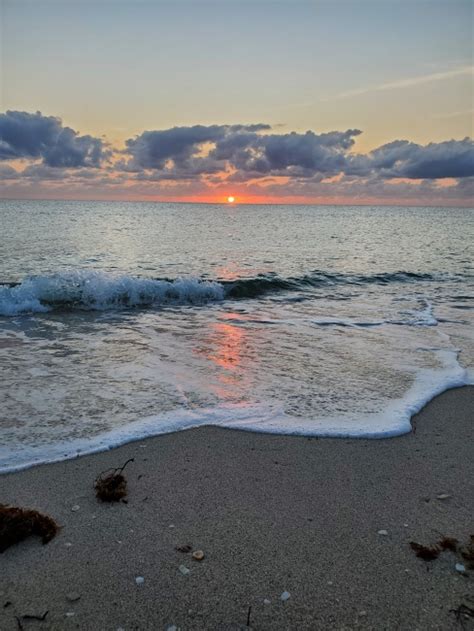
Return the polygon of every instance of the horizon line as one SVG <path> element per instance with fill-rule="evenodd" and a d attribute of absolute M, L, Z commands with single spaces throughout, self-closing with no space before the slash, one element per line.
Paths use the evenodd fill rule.
<path fill-rule="evenodd" d="M 453 204 L 417 203 L 387 202 L 356 202 L 347 203 L 335 202 L 331 203 L 325 202 L 241 202 L 235 201 L 231 203 L 224 201 L 220 202 L 216 201 L 199 201 L 165 200 L 129 199 L 100 199 L 94 198 L 80 199 L 58 198 L 49 197 L 39 198 L 34 197 L 30 198 L 20 197 L 0 197 L 0 203 L 11 201 L 37 202 L 41 201 L 66 202 L 121 203 L 175 204 L 192 205 L 206 205 L 221 206 L 230 208 L 238 206 L 307 206 L 340 207 L 349 207 L 353 206 L 368 207 L 378 206 L 383 207 L 406 208 L 450 208 L 463 210 L 467 209 L 474 210 L 474 204 L 465 205 Z"/>

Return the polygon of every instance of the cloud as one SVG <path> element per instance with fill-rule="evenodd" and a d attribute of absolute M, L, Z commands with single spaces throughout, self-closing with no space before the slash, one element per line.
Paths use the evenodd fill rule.
<path fill-rule="evenodd" d="M 110 160 L 111 148 L 105 141 L 86 135 L 82 136 L 62 123 L 59 118 L 21 112 L 7 112 L 0 116 L 0 175 L 9 195 L 24 194 L 65 191 L 67 195 L 103 197 L 114 195 L 131 198 L 169 196 L 212 196 L 228 194 L 229 190 L 243 194 L 329 201 L 332 195 L 337 200 L 388 199 L 444 201 L 454 204 L 468 203 L 473 193 L 474 171 L 474 143 L 469 138 L 422 145 L 406 140 L 395 140 L 363 155 L 355 151 L 355 140 L 362 131 L 355 129 L 318 133 L 314 131 L 278 133 L 269 125 L 261 123 L 242 125 L 199 125 L 147 131 L 127 140 L 125 149 L 116 151 Z"/>
<path fill-rule="evenodd" d="M 0 116 L 0 160 L 27 159 L 41 159 L 44 164 L 51 167 L 73 168 L 84 167 L 99 167 L 102 161 L 107 155 L 105 144 L 102 139 L 86 135 L 81 136 L 71 128 L 63 126 L 60 118 L 49 116 L 43 116 L 40 112 L 32 113 L 16 111 L 8 111 Z"/>
<path fill-rule="evenodd" d="M 285 175 L 305 177 L 319 173 L 328 175 L 337 173 L 344 168 L 346 152 L 354 145 L 354 137 L 360 134 L 360 130 L 348 130 L 344 132 L 332 132 L 318 135 L 311 131 L 302 134 L 294 132 L 287 134 L 254 135 L 246 147 L 241 147 L 228 159 L 235 168 L 244 171 L 257 173 L 263 175 Z M 219 152 L 219 142 L 216 148 Z"/>
<path fill-rule="evenodd" d="M 213 125 L 211 126 L 177 127 L 167 130 L 143 132 L 140 136 L 127 141 L 127 150 L 132 158 L 123 165 L 125 169 L 137 173 L 137 178 L 143 180 L 188 180 L 224 173 L 230 182 L 242 182 L 266 177 L 315 178 L 321 179 L 341 174 L 360 177 L 375 176 L 384 179 L 402 178 L 424 179 L 462 178 L 474 175 L 474 144 L 469 138 L 429 144 L 424 146 L 404 140 L 396 140 L 380 147 L 367 154 L 352 154 L 355 139 L 362 131 L 355 129 L 318 134 L 314 132 L 278 134 L 268 133 L 269 125 Z"/>
<path fill-rule="evenodd" d="M 173 161 L 176 167 L 183 167 L 187 165 L 190 159 L 199 153 L 201 147 L 206 143 L 214 143 L 228 135 L 234 134 L 238 135 L 243 132 L 254 133 L 271 128 L 267 125 L 257 124 L 255 125 L 213 125 L 209 126 L 197 125 L 190 127 L 176 127 L 166 130 L 146 131 L 135 138 L 126 140 L 127 152 L 132 155 L 132 166 L 138 166 L 143 168 L 164 170 L 169 160 Z"/>
<path fill-rule="evenodd" d="M 433 143 L 423 146 L 404 140 L 398 140 L 382 146 L 365 155 L 357 155 L 350 158 L 345 173 L 354 175 L 365 176 L 372 174 L 376 174 L 383 178 L 435 179 L 456 178 L 462 178 L 474 176 L 474 144 L 471 139 L 466 138 L 458 141 L 454 140 L 437 143 Z"/>
<path fill-rule="evenodd" d="M 255 125 L 221 125 L 181 127 L 158 131 L 145 131 L 140 136 L 126 141 L 127 151 L 132 159 L 123 167 L 130 171 L 143 169 L 161 172 L 162 179 L 174 177 L 185 179 L 205 174 L 213 174 L 221 170 L 245 172 L 253 176 L 273 175 L 312 176 L 316 173 L 335 174 L 344 167 L 346 152 L 354 145 L 354 137 L 361 133 L 358 129 L 320 134 L 309 131 L 305 133 L 274 134 L 260 133 L 270 129 L 269 125 L 259 124 Z M 203 155 L 206 145 L 209 151 Z M 156 172 L 152 177 L 157 178 Z"/>

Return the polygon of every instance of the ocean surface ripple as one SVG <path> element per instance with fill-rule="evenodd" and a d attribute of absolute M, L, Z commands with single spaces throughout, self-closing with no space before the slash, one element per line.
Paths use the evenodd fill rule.
<path fill-rule="evenodd" d="M 143 437 L 208 424 L 252 431 L 323 436 L 388 437 L 410 431 L 410 417 L 435 395 L 450 387 L 474 383 L 474 292 L 473 273 L 474 214 L 471 209 L 296 206 L 238 206 L 102 202 L 0 201 L 0 372 L 0 472 L 105 449 Z"/>

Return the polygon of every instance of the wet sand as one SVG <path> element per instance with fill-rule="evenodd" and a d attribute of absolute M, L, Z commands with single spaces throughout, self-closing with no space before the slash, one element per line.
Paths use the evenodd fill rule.
<path fill-rule="evenodd" d="M 47 546 L 32 538 L 0 554 L 0 630 L 5 631 L 23 629 L 152 630 L 174 628 L 185 630 L 245 628 L 249 618 L 251 629 L 462 629 L 452 610 L 463 604 L 474 608 L 473 570 L 464 576 L 454 569 L 458 558 L 447 552 L 431 563 L 416 558 L 408 542 L 433 543 L 443 534 L 465 541 L 474 533 L 474 387 L 464 387 L 440 395 L 413 419 L 417 432 L 398 438 L 378 440 L 321 439 L 260 434 L 206 427 L 139 441 L 104 453 L 0 476 L 0 502 L 34 508 L 51 515 L 63 526 L 59 535 Z M 119 465 L 133 457 L 126 470 L 129 487 L 128 504 L 104 505 L 95 500 L 93 481 L 102 470 Z M 174 548 L 185 543 L 206 553 L 200 563 Z M 44 621 L 24 619 L 24 615 L 41 616 L 47 611 Z M 464 629 L 472 628 L 474 620 L 463 619 Z M 186 576 L 179 572 L 181 564 L 191 570 Z M 290 596 L 284 603 L 280 597 L 285 590 Z M 136 585 L 136 577 L 144 577 L 144 584 Z"/>

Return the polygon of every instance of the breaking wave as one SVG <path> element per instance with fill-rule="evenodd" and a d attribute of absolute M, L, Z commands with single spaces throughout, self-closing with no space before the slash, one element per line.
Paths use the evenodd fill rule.
<path fill-rule="evenodd" d="M 407 272 L 384 273 L 365 275 L 327 273 L 317 271 L 298 277 L 283 278 L 275 274 L 260 275 L 252 278 L 242 278 L 230 281 L 214 281 L 201 278 L 185 277 L 174 279 L 153 279 L 91 271 L 77 270 L 45 276 L 30 276 L 20 282 L 0 284 L 0 316 L 14 316 L 22 314 L 47 312 L 53 310 L 109 310 L 129 308 L 174 305 L 199 305 L 228 299 L 233 300 L 257 298 L 263 295 L 280 292 L 303 292 L 311 288 L 330 287 L 336 285 L 356 285 L 425 282 L 429 281 L 456 280 L 450 275 L 438 275 Z"/>
<path fill-rule="evenodd" d="M 30 277 L 15 285 L 5 285 L 0 287 L 0 315 L 11 316 L 25 313 L 46 312 L 55 309 L 109 310 L 131 307 L 143 307 L 155 305 L 190 304 L 202 304 L 212 301 L 222 300 L 224 296 L 224 289 L 219 283 L 190 278 L 180 278 L 173 281 L 148 279 L 123 275 L 119 276 L 97 272 L 74 271 L 47 276 Z"/>

